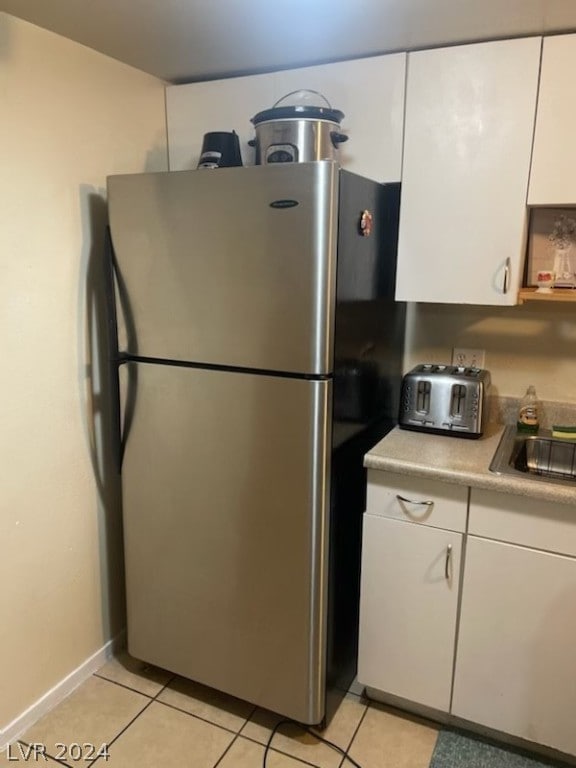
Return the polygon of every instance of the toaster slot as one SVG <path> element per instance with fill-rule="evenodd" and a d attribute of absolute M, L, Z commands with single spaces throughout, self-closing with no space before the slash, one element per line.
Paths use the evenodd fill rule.
<path fill-rule="evenodd" d="M 416 410 L 422 412 L 428 413 L 430 410 L 430 403 L 431 383 L 428 381 L 419 381 L 417 385 L 416 400 Z"/>
<path fill-rule="evenodd" d="M 450 415 L 452 418 L 457 417 L 461 418 L 465 415 L 466 397 L 466 386 L 462 384 L 454 384 L 452 386 L 450 410 Z"/>

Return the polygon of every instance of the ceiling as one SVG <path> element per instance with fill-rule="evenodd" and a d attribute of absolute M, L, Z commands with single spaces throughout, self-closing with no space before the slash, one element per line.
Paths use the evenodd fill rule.
<path fill-rule="evenodd" d="M 32 22 L 170 82 L 178 83 L 272 70 L 394 51 L 436 46 L 450 43 L 576 30 L 576 2 L 572 0 L 346 0 L 293 0 L 283 3 L 276 0 L 0 0 L 0 10 Z"/>

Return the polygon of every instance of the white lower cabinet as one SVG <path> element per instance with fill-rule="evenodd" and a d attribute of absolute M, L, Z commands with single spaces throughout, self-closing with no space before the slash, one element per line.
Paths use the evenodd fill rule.
<path fill-rule="evenodd" d="M 576 755 L 576 560 L 569 557 L 470 536 L 467 543 L 452 714 L 489 727 Z"/>
<path fill-rule="evenodd" d="M 423 705 L 476 725 L 576 756 L 576 516 L 574 506 L 474 488 L 452 485 L 417 477 L 370 470 L 368 477 L 367 510 L 364 516 L 358 674 L 359 682 L 390 697 L 399 697 L 414 705 Z"/>
<path fill-rule="evenodd" d="M 366 513 L 364 519 L 358 679 L 362 684 L 444 711 L 449 710 L 456 629 L 459 579 L 462 544 L 462 534 L 417 524 L 390 519 Z"/>

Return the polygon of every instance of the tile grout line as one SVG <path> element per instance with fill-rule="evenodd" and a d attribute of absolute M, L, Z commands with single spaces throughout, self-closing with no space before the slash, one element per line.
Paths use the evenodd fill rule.
<path fill-rule="evenodd" d="M 229 744 L 214 764 L 213 768 L 217 768 L 217 767 L 221 762 L 224 758 L 227 753 L 229 752 L 233 745 L 238 739 L 239 735 L 238 731 L 234 736 Z"/>
<path fill-rule="evenodd" d="M 243 725 L 241 730 L 238 732 L 238 736 L 246 740 L 256 744 L 264 748 L 265 749 L 267 741 L 263 743 L 259 741 L 255 738 L 244 734 L 243 731 L 247 724 L 251 721 L 253 716 L 258 710 L 264 711 L 268 710 L 262 710 L 257 704 L 254 709 Z M 271 745 L 270 749 L 275 752 L 291 759 L 296 760 L 306 765 L 311 766 L 311 768 L 321 768 L 321 766 L 291 754 L 277 747 L 272 747 Z M 293 724 L 301 728 L 306 728 L 308 727 L 293 721 Z M 274 726 L 268 730 L 270 733 Z M 284 719 L 279 716 L 278 715 L 279 719 Z"/>
<path fill-rule="evenodd" d="M 151 698 L 143 709 L 133 718 L 127 724 L 107 745 L 109 747 L 117 741 L 139 717 L 155 702 L 157 698 L 174 679 L 177 676 L 172 675 L 166 683 L 161 688 L 157 693 L 155 697 Z M 88 764 L 88 768 L 92 768 L 101 759 L 100 756 Z"/>
<path fill-rule="evenodd" d="M 45 758 L 48 758 L 53 761 L 60 765 L 65 766 L 68 768 L 72 768 L 70 764 L 58 759 L 47 752 L 45 754 Z M 22 740 L 23 739 L 18 739 L 16 743 L 22 744 L 27 747 L 31 747 L 29 743 Z"/>
<path fill-rule="evenodd" d="M 156 697 L 149 694 L 143 693 L 142 691 L 120 682 L 110 679 L 98 674 L 94 673 L 93 676 L 105 681 L 113 684 L 125 689 L 139 694 L 152 700 Z"/>
<path fill-rule="evenodd" d="M 136 690 L 102 677 L 93 673 L 93 676 L 110 683 L 115 684 L 132 692 L 149 699 L 148 703 L 137 713 L 135 717 L 130 720 L 110 742 L 106 742 L 107 748 L 117 741 L 120 737 L 140 716 L 149 707 L 176 676 L 174 674 L 161 689 L 157 692 L 156 696 L 152 698 Z M 49 752 L 45 755 L 55 762 L 68 768 L 75 768 L 70 764 L 58 759 Z M 92 768 L 102 757 L 98 756 L 87 764 L 87 768 Z M 28 742 L 21 741 L 25 746 L 29 746 Z"/>
<path fill-rule="evenodd" d="M 322 768 L 322 766 L 286 751 L 279 747 L 275 747 L 271 746 L 270 749 L 276 753 L 297 761 L 312 768 Z M 267 740 L 263 743 L 256 738 L 255 737 L 246 735 L 240 731 L 238 735 L 244 739 L 256 744 L 264 748 L 266 747 Z M 291 719 L 290 724 L 299 728 L 304 732 L 305 732 L 312 727 Z M 287 738 L 291 738 L 279 730 L 276 735 L 283 735 Z M 271 731 L 273 727 L 268 729 L 268 736 Z M 248 719 L 242 728 L 244 728 L 249 721 Z M 281 717 L 279 715 L 279 719 L 286 719 Z M 258 710 L 259 706 L 256 706 L 256 710 Z M 319 745 L 322 742 L 318 741 Z M 262 727 L 267 728 L 267 726 Z"/>
<path fill-rule="evenodd" d="M 255 705 L 250 713 L 246 718 L 244 722 L 235 734 L 229 745 L 218 759 L 214 765 L 214 768 L 218 766 L 232 747 L 234 743 L 238 740 L 240 732 L 245 726 L 255 712 L 257 708 Z"/>
<path fill-rule="evenodd" d="M 241 734 L 244 728 L 259 708 L 258 705 L 254 705 L 252 710 L 245 720 L 241 727 L 237 732 L 233 732 L 220 726 L 213 722 L 204 720 L 204 722 L 214 725 L 235 734 L 233 739 L 214 765 L 213 768 L 217 768 L 236 742 L 241 739 L 249 742 L 265 749 L 266 745 L 251 737 Z M 310 768 L 321 768 L 319 765 L 315 764 L 275 747 L 270 746 L 270 751 L 279 754 Z"/>
<path fill-rule="evenodd" d="M 370 703 L 368 700 L 366 703 L 365 709 L 362 715 L 354 732 L 343 757 L 339 765 L 339 768 L 345 768 L 345 761 L 349 763 L 349 760 L 347 760 L 350 750 L 367 714 L 367 713 L 370 708 Z"/>
<path fill-rule="evenodd" d="M 144 712 L 151 706 L 155 699 L 151 699 L 141 711 L 127 723 L 125 727 L 121 729 L 121 730 L 107 745 L 108 748 L 112 746 Z M 101 758 L 100 756 L 88 764 L 88 768 L 92 768 Z"/>
<path fill-rule="evenodd" d="M 238 731 L 236 731 L 164 701 L 160 701 L 159 697 L 178 676 L 174 673 L 160 688 L 154 696 L 150 695 L 130 686 L 108 678 L 96 672 L 92 676 L 149 699 L 147 703 L 105 746 L 109 747 L 114 744 L 154 702 L 175 710 L 213 726 L 233 735 L 233 739 L 213 766 L 215 768 L 219 765 L 236 741 L 241 738 L 265 749 L 266 745 L 254 738 L 242 733 L 246 726 L 252 719 L 259 707 L 255 705 Z M 311 768 L 321 768 L 318 765 L 276 747 L 270 746 L 271 751 L 289 758 Z M 339 768 L 343 767 L 346 756 L 363 721 L 369 707 L 368 703 L 340 763 Z M 59 759 L 47 752 L 46 756 L 55 762 L 67 768 L 75 768 L 76 762 L 71 764 Z M 99 755 L 87 764 L 87 768 L 91 768 L 102 760 L 103 756 Z M 307 727 L 294 721 L 294 725 L 299 726 L 306 732 Z M 28 743 L 22 740 L 17 740 L 23 745 L 29 747 Z M 355 697 L 362 700 L 362 696 L 352 693 Z"/>
<path fill-rule="evenodd" d="M 176 674 L 172 674 L 166 682 L 157 693 L 154 697 L 155 701 L 177 677 L 177 675 Z"/>
<path fill-rule="evenodd" d="M 222 730 L 235 736 L 219 758 L 213 768 L 215 768 L 221 761 L 237 739 L 241 731 L 254 714 L 258 707 L 255 705 L 238 731 L 232 730 L 215 722 L 190 712 L 167 702 L 159 700 L 159 697 L 178 676 L 174 675 L 167 681 L 153 697 L 146 695 L 135 689 L 105 678 L 100 675 L 95 675 L 99 678 L 115 684 L 126 689 L 144 696 L 150 699 L 147 705 L 109 742 L 108 746 L 110 746 L 118 740 L 143 712 L 149 708 L 154 702 L 174 710 L 212 726 Z M 99 755 L 95 760 L 88 764 L 87 768 L 91 768 L 101 759 Z M 312 766 L 312 768 L 317 768 L 317 766 Z M 65 764 L 69 768 L 73 768 Z"/>
<path fill-rule="evenodd" d="M 229 733 L 236 734 L 240 732 L 227 727 L 201 716 L 184 709 L 168 702 L 159 700 L 156 702 L 161 705 L 182 713 L 199 720 L 203 722 L 221 729 Z"/>
<path fill-rule="evenodd" d="M 143 693 L 137 689 L 94 673 L 94 675 L 100 679 L 110 682 L 132 692 L 139 694 L 148 698 L 152 701 L 156 701 L 160 704 L 182 713 L 188 715 L 208 724 L 215 726 L 230 733 L 237 735 L 240 731 L 236 731 L 231 728 L 222 725 L 197 714 L 189 711 L 169 702 L 163 701 L 158 698 L 178 676 L 175 674 L 166 682 L 154 696 Z M 246 724 L 250 719 L 258 707 L 255 704 L 252 710 L 243 724 L 240 730 L 242 730 Z M 87 768 L 91 768 L 92 763 L 90 763 Z M 96 762 L 97 758 L 92 762 Z"/>
<path fill-rule="evenodd" d="M 302 758 L 289 753 L 280 748 L 271 746 L 270 749 L 274 752 L 283 756 L 285 756 L 293 760 L 297 760 L 305 765 L 311 766 L 311 768 L 322 768 L 317 764 L 309 761 Z M 244 735 L 240 732 L 238 736 L 265 749 L 267 743 L 263 743 L 252 737 Z M 299 724 L 294 721 L 296 725 L 300 725 Z"/>
<path fill-rule="evenodd" d="M 155 700 L 157 703 L 216 727 L 228 733 L 233 734 L 234 737 L 226 749 L 218 759 L 214 767 L 218 765 L 240 736 L 244 739 L 260 746 L 266 747 L 255 739 L 248 736 L 242 735 L 242 731 L 258 709 L 258 705 L 254 705 L 253 708 L 238 731 L 233 730 L 224 726 L 181 708 L 171 703 L 159 700 L 159 697 L 178 676 L 174 675 L 167 681 L 153 697 L 143 693 L 136 689 L 113 680 L 106 678 L 101 675 L 94 673 L 94 676 L 146 697 L 151 699 L 145 708 L 116 735 L 116 737 L 109 742 L 108 746 L 112 745 Z M 308 762 L 277 748 L 270 748 L 276 753 L 298 761 L 313 768 L 321 768 L 315 764 Z M 88 764 L 87 768 L 91 768 L 102 758 L 98 757 Z M 61 763 L 69 768 L 74 768 L 65 763 Z"/>

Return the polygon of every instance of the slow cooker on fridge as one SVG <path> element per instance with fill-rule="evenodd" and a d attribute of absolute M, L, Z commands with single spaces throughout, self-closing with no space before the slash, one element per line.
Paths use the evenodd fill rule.
<path fill-rule="evenodd" d="M 256 149 L 255 164 L 304 162 L 322 160 L 338 160 L 338 146 L 349 138 L 340 131 L 340 122 L 344 116 L 343 112 L 333 108 L 323 95 L 313 90 L 301 90 L 291 92 L 277 101 L 272 108 L 257 113 L 251 120 L 255 128 L 256 138 L 248 143 Z"/>

